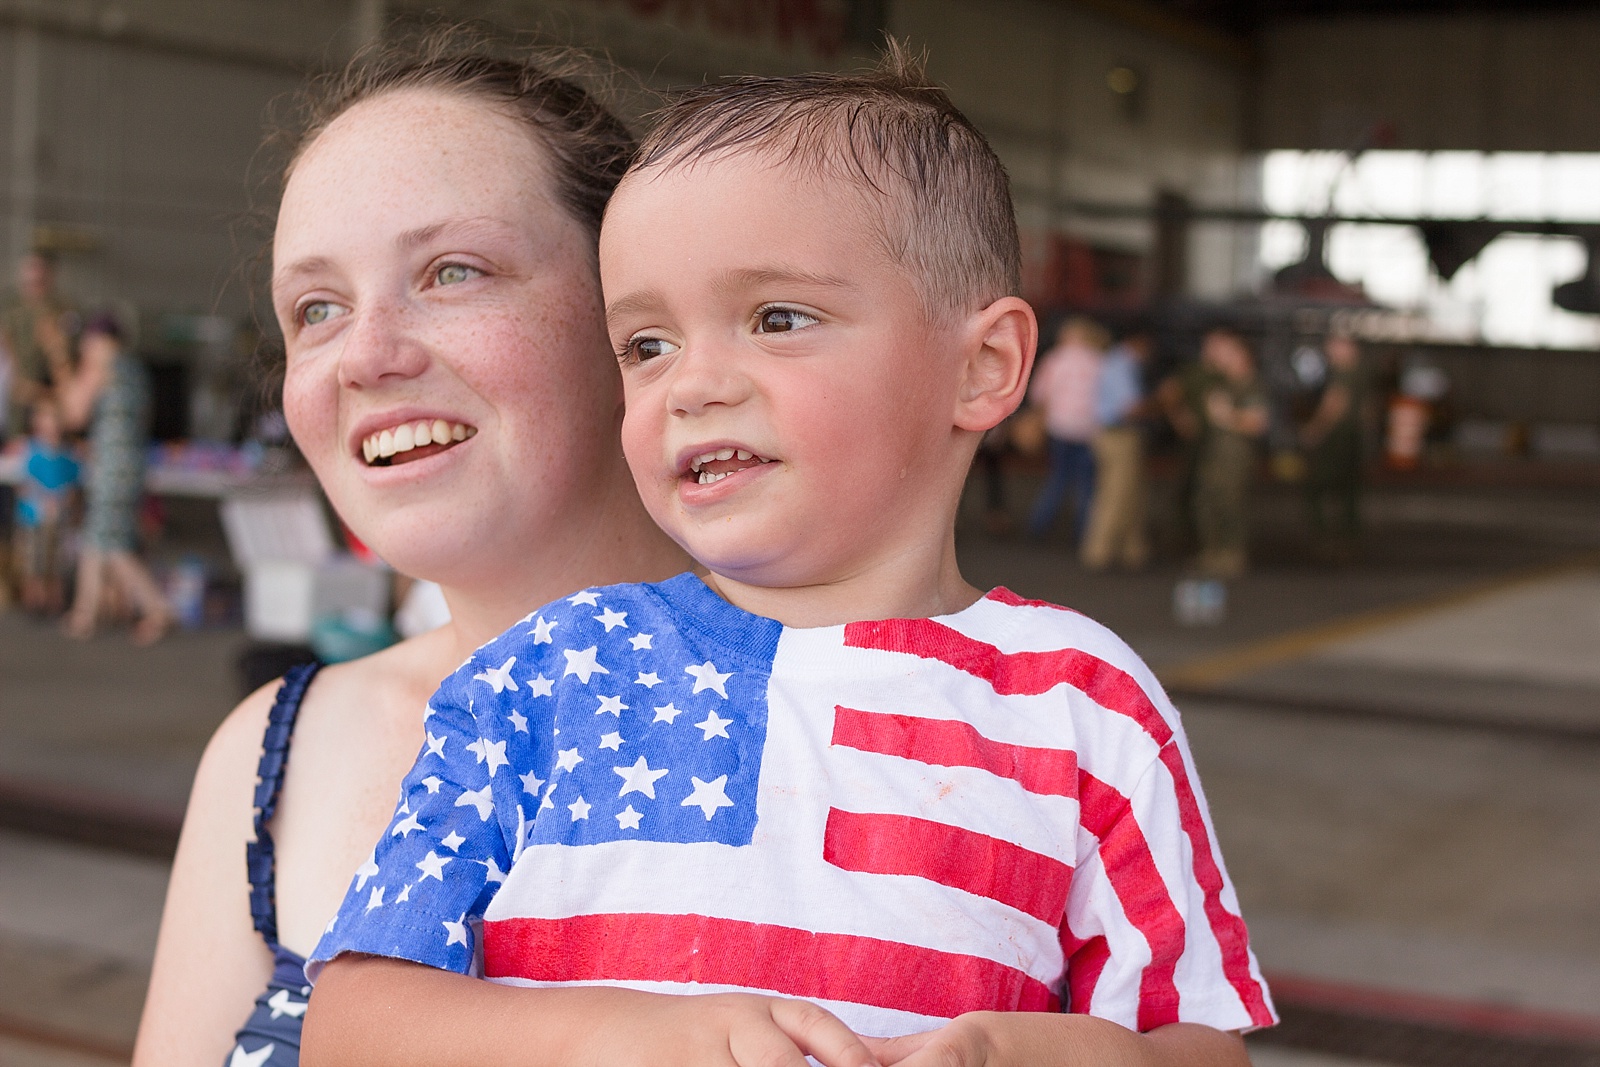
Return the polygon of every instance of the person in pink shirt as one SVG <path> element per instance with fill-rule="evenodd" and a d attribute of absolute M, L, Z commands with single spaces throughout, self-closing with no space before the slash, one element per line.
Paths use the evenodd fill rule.
<path fill-rule="evenodd" d="M 1096 396 L 1107 337 L 1103 328 L 1085 317 L 1072 317 L 1059 328 L 1055 345 L 1040 361 L 1029 388 L 1030 402 L 1043 409 L 1048 440 L 1049 473 L 1032 509 L 1027 531 L 1035 538 L 1045 537 L 1065 502 L 1071 500 L 1074 547 L 1081 541 L 1094 489 L 1095 463 L 1091 444 L 1100 427 L 1096 414 Z"/>

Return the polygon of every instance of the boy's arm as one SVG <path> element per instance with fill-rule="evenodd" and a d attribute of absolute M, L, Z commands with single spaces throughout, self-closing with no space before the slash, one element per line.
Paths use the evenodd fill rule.
<path fill-rule="evenodd" d="M 885 1067 L 1074 1067 L 1088 1063 L 1101 1067 L 1249 1067 L 1249 1058 L 1242 1039 L 1237 1034 L 1198 1024 L 1175 1023 L 1140 1034 L 1112 1022 L 1091 1016 L 1034 1012 L 976 1012 L 961 1016 L 938 1030 L 887 1040 L 867 1041 Z"/>
<path fill-rule="evenodd" d="M 805 1067 L 807 1054 L 829 1067 L 876 1067 L 877 1061 L 860 1038 L 824 1009 L 808 1002 L 744 994 L 666 995 L 602 986 L 527 989 L 494 984 L 417 964 L 383 957 L 344 955 L 327 964 L 315 988 L 306 1017 L 301 1057 L 305 1067 L 397 1067 L 401 1065 L 530 1067 L 561 1064 L 638 1067 Z"/>

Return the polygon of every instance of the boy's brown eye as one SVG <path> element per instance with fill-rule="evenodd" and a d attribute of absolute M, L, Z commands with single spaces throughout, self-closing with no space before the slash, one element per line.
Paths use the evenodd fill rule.
<path fill-rule="evenodd" d="M 771 308 L 760 313 L 758 321 L 759 332 L 769 333 L 794 331 L 816 323 L 818 320 L 814 317 L 798 310 L 785 308 Z"/>

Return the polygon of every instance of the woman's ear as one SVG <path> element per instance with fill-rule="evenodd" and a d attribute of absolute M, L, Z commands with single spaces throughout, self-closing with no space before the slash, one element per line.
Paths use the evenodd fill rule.
<path fill-rule="evenodd" d="M 1038 327 L 1035 313 L 1028 303 L 1017 297 L 1008 296 L 997 300 L 971 318 L 954 420 L 957 428 L 981 433 L 999 424 L 1019 406 L 1024 398 L 1037 347 Z"/>

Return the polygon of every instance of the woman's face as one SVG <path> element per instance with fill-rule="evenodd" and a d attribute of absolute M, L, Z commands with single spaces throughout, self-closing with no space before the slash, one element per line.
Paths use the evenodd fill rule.
<path fill-rule="evenodd" d="M 376 552 L 402 571 L 450 585 L 507 579 L 582 509 L 573 509 L 615 463 L 621 400 L 618 372 L 607 342 L 590 237 L 553 198 L 547 155 L 525 127 L 481 101 L 427 89 L 382 94 L 350 108 L 324 130 L 300 157 L 285 190 L 274 241 L 273 301 L 288 353 L 283 405 L 293 435 L 341 516 Z"/>

